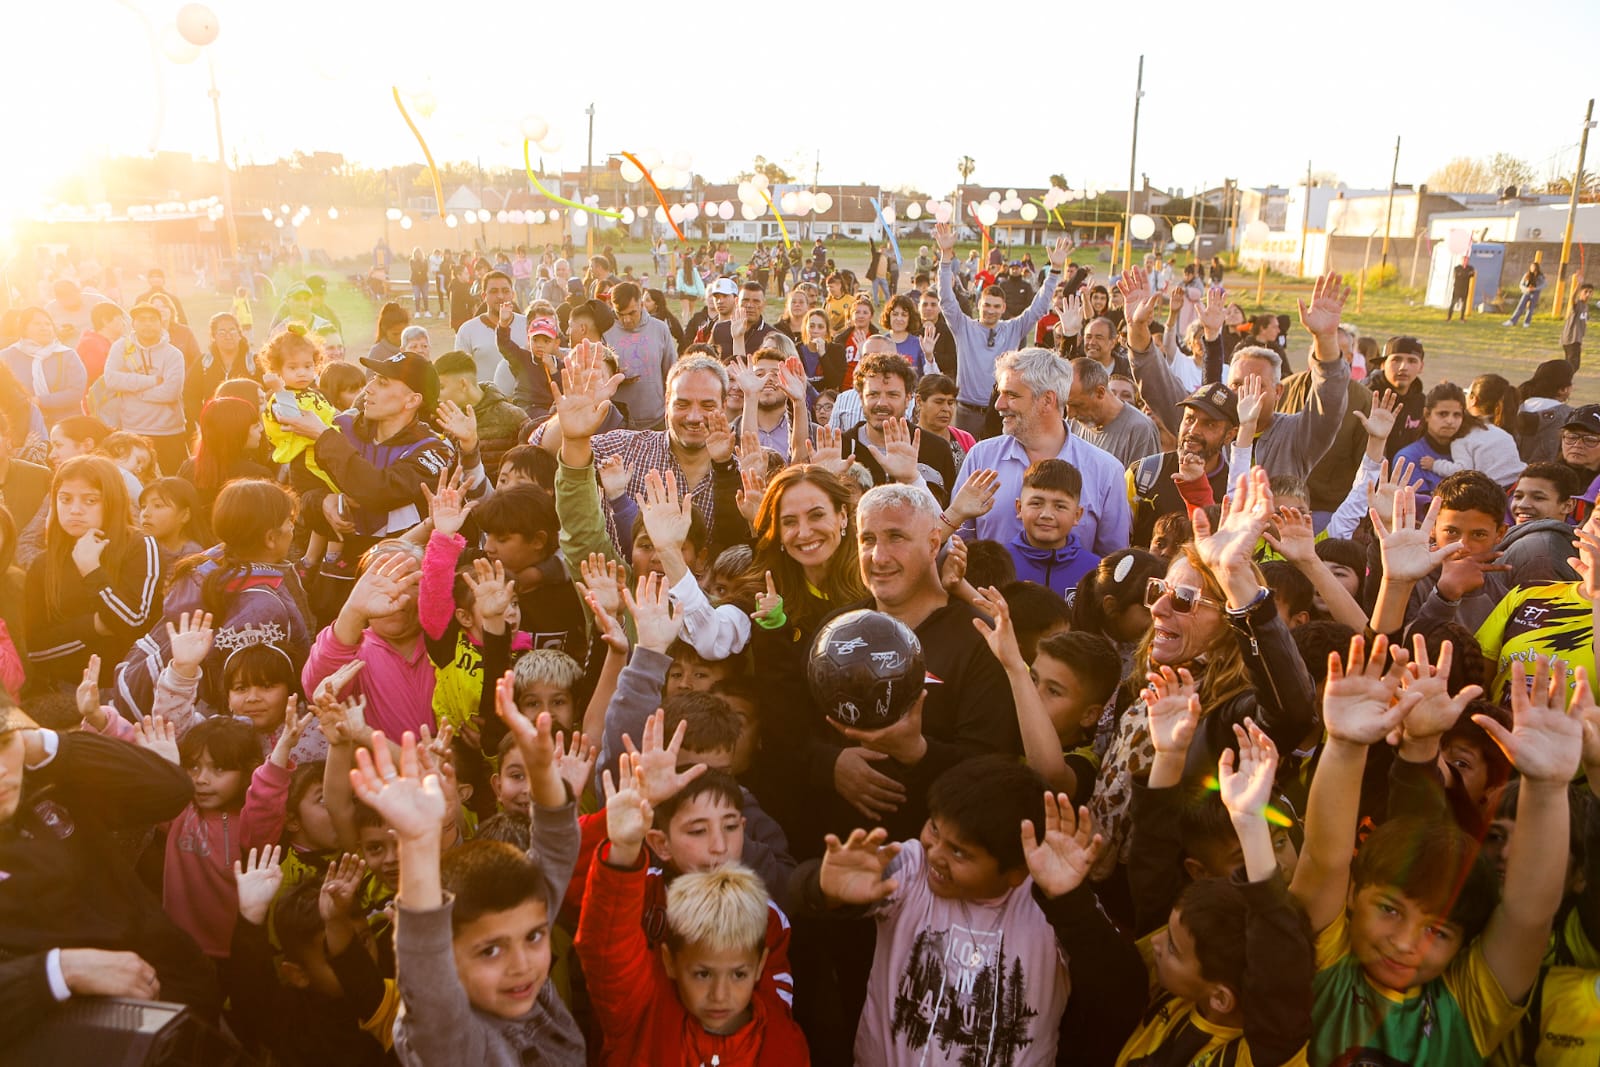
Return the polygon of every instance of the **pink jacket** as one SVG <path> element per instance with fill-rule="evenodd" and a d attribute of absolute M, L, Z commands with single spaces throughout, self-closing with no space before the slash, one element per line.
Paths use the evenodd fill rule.
<path fill-rule="evenodd" d="M 347 646 L 335 636 L 331 625 L 318 633 L 302 672 L 302 682 L 308 695 L 324 679 L 352 660 L 361 659 L 366 665 L 352 684 L 350 693 L 366 695 L 368 702 L 365 720 L 374 728 L 397 740 L 406 729 L 417 733 L 425 722 L 432 729 L 435 723 L 432 707 L 436 675 L 421 635 L 416 639 L 414 653 L 407 658 L 385 640 L 366 629 L 358 646 Z"/>
<path fill-rule="evenodd" d="M 208 956 L 227 959 L 237 913 L 237 897 L 232 864 L 246 857 L 250 848 L 269 847 L 281 838 L 285 824 L 289 771 L 270 762 L 261 764 L 253 774 L 241 811 L 202 813 L 191 804 L 170 826 L 166 845 L 162 905 L 176 924 L 190 934 Z"/>

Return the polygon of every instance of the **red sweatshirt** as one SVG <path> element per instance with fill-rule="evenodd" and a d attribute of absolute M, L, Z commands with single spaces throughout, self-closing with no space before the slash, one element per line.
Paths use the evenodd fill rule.
<path fill-rule="evenodd" d="M 721 1067 L 798 1067 L 811 1063 L 804 1036 L 791 1017 L 788 1004 L 770 980 L 774 964 L 770 955 L 751 1002 L 752 1019 L 732 1035 L 709 1034 L 686 1010 L 638 920 L 645 905 L 648 878 L 643 855 L 632 870 L 620 870 L 603 862 L 610 845 L 601 846 L 601 861 L 591 865 L 575 947 L 583 967 L 596 1017 L 605 1035 L 601 1064 L 701 1067 L 716 1058 Z"/>

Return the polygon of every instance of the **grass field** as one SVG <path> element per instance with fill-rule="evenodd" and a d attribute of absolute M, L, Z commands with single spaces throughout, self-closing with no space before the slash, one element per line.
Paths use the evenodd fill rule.
<path fill-rule="evenodd" d="M 1361 334 L 1382 339 L 1395 334 L 1411 334 L 1423 340 L 1428 356 L 1424 380 L 1430 384 L 1447 379 L 1465 386 L 1477 373 L 1496 372 L 1517 383 L 1527 378 L 1540 361 L 1560 357 L 1561 320 L 1551 317 L 1547 298 L 1533 327 L 1503 327 L 1503 315 L 1475 314 L 1465 322 L 1445 322 L 1443 310 L 1421 306 L 1420 292 L 1393 287 L 1366 291 L 1359 311 L 1353 294 L 1344 316 Z M 1230 271 L 1223 283 L 1247 314 L 1262 311 L 1294 315 L 1296 298 L 1309 298 L 1311 281 L 1268 274 L 1261 300 L 1256 299 L 1256 275 Z M 348 351 L 359 355 L 372 343 L 378 307 L 362 294 L 341 284 L 334 284 L 331 299 L 344 324 Z M 203 322 L 213 312 L 225 309 L 228 301 L 218 295 L 181 293 L 190 316 L 203 333 Z M 632 266 L 636 274 L 647 274 L 652 270 L 648 248 L 641 242 L 618 243 L 620 266 Z M 839 265 L 865 275 L 867 251 L 855 242 L 834 246 L 833 255 Z M 454 339 L 445 322 L 434 316 L 421 321 L 429 327 L 434 355 L 449 350 Z M 1594 398 L 1600 390 L 1586 384 L 1597 375 L 1600 355 L 1580 377 L 1576 396 Z M 1098 281 L 1108 275 L 1107 252 L 1100 250 L 1089 257 Z M 1291 337 L 1298 366 L 1308 340 L 1297 326 Z M 768 300 L 768 321 L 781 315 L 782 302 L 774 296 Z M 1015 255 L 1030 250 L 1036 263 L 1046 262 L 1043 248 L 1016 250 Z M 257 321 L 269 321 L 272 308 L 260 305 L 256 310 Z M 355 271 L 351 269 L 328 272 L 331 282 Z M 901 273 L 901 288 L 910 286 L 910 271 Z M 901 249 L 909 259 L 916 253 L 909 244 Z M 1079 250 L 1074 257 L 1084 263 L 1086 250 Z M 969 246 L 961 245 L 957 254 L 964 257 Z"/>

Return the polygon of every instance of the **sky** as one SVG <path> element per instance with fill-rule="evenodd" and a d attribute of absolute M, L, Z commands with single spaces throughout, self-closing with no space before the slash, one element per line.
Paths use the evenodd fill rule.
<path fill-rule="evenodd" d="M 955 186 L 960 155 L 975 159 L 974 184 L 1043 186 L 1051 173 L 1065 173 L 1071 187 L 1126 188 L 1137 59 L 1145 54 L 1137 170 L 1163 189 L 1292 183 L 1308 164 L 1355 187 L 1384 187 L 1400 135 L 1400 182 L 1419 182 L 1454 156 L 1512 152 L 1544 175 L 1554 165 L 1571 173 L 1586 100 L 1600 87 L 1592 50 L 1600 39 L 1600 2 L 1556 0 L 1527 15 L 1481 0 L 1448 5 L 1366 0 L 1334 4 L 1146 2 L 1136 8 L 1018 0 L 1012 4 L 867 8 L 834 0 L 712 8 L 677 3 L 441 4 L 431 0 L 211 0 L 221 32 L 212 46 L 229 154 L 262 163 L 295 151 L 334 151 L 367 166 L 421 162 L 420 151 L 393 105 L 391 84 L 413 102 L 434 100 L 432 115 L 414 114 L 437 159 L 520 167 L 523 121 L 539 117 L 565 145 L 544 158 L 571 168 L 584 164 L 587 105 L 595 105 L 595 160 L 621 150 L 684 156 L 711 181 L 728 180 L 758 153 L 828 183 L 868 182 L 944 195 Z M 0 210 L 32 206 L 54 178 L 108 156 L 167 150 L 216 157 L 205 57 L 186 66 L 152 54 L 180 5 L 156 0 L 16 0 L 0 7 L 0 36 L 9 41 L 7 129 L 33 162 L 0 172 Z"/>

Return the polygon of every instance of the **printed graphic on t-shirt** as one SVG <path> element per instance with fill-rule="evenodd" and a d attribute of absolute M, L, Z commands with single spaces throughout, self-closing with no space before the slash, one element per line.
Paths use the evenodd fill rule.
<path fill-rule="evenodd" d="M 891 1035 L 915 1050 L 934 1043 L 945 1057 L 953 1047 L 961 1051 L 960 1063 L 991 1067 L 1007 1067 L 1015 1061 L 1016 1054 L 1031 1043 L 1029 1020 L 1038 1014 L 1027 1002 L 1027 980 L 1019 957 L 1006 957 L 1003 932 L 973 930 L 955 923 L 945 931 L 922 930 L 913 943 L 912 956 L 897 985 Z"/>

